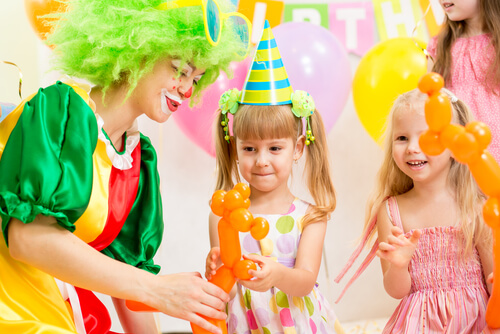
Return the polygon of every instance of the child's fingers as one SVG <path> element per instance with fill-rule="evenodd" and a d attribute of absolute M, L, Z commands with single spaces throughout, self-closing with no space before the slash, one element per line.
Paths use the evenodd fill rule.
<path fill-rule="evenodd" d="M 494 279 L 493 277 L 493 273 L 490 273 L 487 278 L 487 282 L 491 284 L 493 284 Z"/>
<path fill-rule="evenodd" d="M 258 255 L 252 254 L 244 254 L 243 257 L 245 259 L 251 260 L 256 263 L 259 264 L 260 264 L 264 263 L 263 259 L 264 257 Z"/>
<path fill-rule="evenodd" d="M 211 257 L 212 261 L 216 261 L 220 255 L 220 248 L 218 247 L 213 247 L 211 253 Z"/>
<path fill-rule="evenodd" d="M 381 251 L 392 251 L 396 249 L 396 247 L 385 242 L 380 242 L 378 248 Z"/>
<path fill-rule="evenodd" d="M 400 229 L 400 228 L 396 226 L 392 226 L 391 229 L 392 236 L 393 235 L 397 237 L 405 233 Z"/>
<path fill-rule="evenodd" d="M 249 271 L 248 269 L 248 274 L 254 277 L 259 278 L 258 275 L 259 275 L 259 271 L 251 269 Z"/>
<path fill-rule="evenodd" d="M 379 249 L 378 251 L 377 249 L 376 256 L 377 256 L 382 259 L 387 260 L 388 260 L 387 251 L 384 251 Z"/>
<path fill-rule="evenodd" d="M 261 270 L 256 270 L 250 269 L 249 271 L 248 269 L 248 274 L 254 277 L 255 278 L 261 279 L 267 276 L 265 275 L 268 275 Z"/>
<path fill-rule="evenodd" d="M 388 238 L 388 242 L 389 244 L 393 244 L 401 246 L 404 246 L 405 244 L 404 240 L 400 239 L 400 238 L 393 235 L 389 235 Z"/>
<path fill-rule="evenodd" d="M 415 245 L 417 244 L 419 240 L 421 235 L 421 231 L 419 230 L 414 230 L 412 234 L 409 239 L 410 242 Z"/>

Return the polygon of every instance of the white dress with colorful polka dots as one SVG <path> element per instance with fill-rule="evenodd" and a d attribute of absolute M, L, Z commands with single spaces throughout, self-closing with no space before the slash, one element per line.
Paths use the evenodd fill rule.
<path fill-rule="evenodd" d="M 332 309 L 329 303 L 319 290 L 317 284 L 307 296 L 297 297 L 287 295 L 275 287 L 265 292 L 253 291 L 237 284 L 237 295 L 228 303 L 228 334 L 251 334 L 290 334 L 294 333 L 304 334 L 343 333 Z M 257 254 L 273 258 L 287 267 L 293 268 L 302 231 L 301 220 L 310 204 L 296 198 L 287 214 L 283 215 L 253 215 L 265 217 L 268 221 L 270 228 L 267 237 L 259 242 L 248 233 L 240 233 L 240 241 L 243 254 Z"/>

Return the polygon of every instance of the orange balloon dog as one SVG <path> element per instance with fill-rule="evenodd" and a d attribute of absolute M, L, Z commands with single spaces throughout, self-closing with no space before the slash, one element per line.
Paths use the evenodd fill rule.
<path fill-rule="evenodd" d="M 494 273 L 495 282 L 500 280 L 500 167 L 493 157 L 486 149 L 491 139 L 491 132 L 486 124 L 476 121 L 468 123 L 465 127 L 455 124 L 450 124 L 452 117 L 451 106 L 448 96 L 439 90 L 445 85 L 443 79 L 439 74 L 431 72 L 422 77 L 418 85 L 419 90 L 429 96 L 425 106 L 425 116 L 429 129 L 421 135 L 419 142 L 420 147 L 425 154 L 432 155 L 437 155 L 441 153 L 447 148 L 452 152 L 455 159 L 462 163 L 467 164 L 479 187 L 489 197 L 483 207 L 483 215 L 485 222 L 493 229 L 493 237 Z M 500 328 L 500 288 L 493 284 L 493 289 L 488 304 L 486 314 L 486 321 L 491 328 Z"/>
<path fill-rule="evenodd" d="M 218 190 L 213 194 L 211 204 L 211 209 L 214 214 L 221 217 L 218 224 L 218 232 L 220 247 L 220 256 L 223 264 L 209 281 L 229 293 L 236 281 L 236 278 L 244 280 L 252 278 L 248 273 L 249 269 L 256 270 L 256 264 L 250 260 L 242 260 L 241 250 L 239 236 L 239 232 L 250 232 L 253 238 L 260 240 L 267 236 L 269 229 L 269 224 L 264 218 L 260 217 L 254 218 L 248 209 L 250 205 L 249 194 L 250 196 L 250 190 L 249 186 L 243 183 L 238 183 L 230 191 Z M 141 303 L 128 300 L 126 304 L 128 308 L 134 311 L 157 311 L 156 309 Z M 222 330 L 223 334 L 227 334 L 227 329 L 225 320 L 208 319 L 207 320 Z M 200 334 L 211 333 L 191 323 L 193 334 Z"/>

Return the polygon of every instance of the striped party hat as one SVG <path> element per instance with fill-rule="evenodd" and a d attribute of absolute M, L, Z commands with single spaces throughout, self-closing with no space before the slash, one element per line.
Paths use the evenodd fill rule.
<path fill-rule="evenodd" d="M 291 97 L 293 92 L 274 37 L 268 21 L 266 19 L 262 37 L 255 54 L 251 68 L 248 74 L 243 88 L 241 94 L 240 103 L 251 105 L 275 105 L 292 104 Z"/>

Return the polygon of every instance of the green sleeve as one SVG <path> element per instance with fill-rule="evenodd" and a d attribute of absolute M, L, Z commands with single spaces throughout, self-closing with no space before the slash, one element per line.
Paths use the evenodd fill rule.
<path fill-rule="evenodd" d="M 24 107 L 22 114 L 10 135 L 0 160 L 0 216 L 2 220 L 2 232 L 7 243 L 6 231 L 11 218 L 15 218 L 25 223 L 32 222 L 38 214 L 55 217 L 58 224 L 71 231 L 75 229 L 73 224 L 84 212 L 88 204 L 91 192 L 93 167 L 92 156 L 97 143 L 97 123 L 94 113 L 80 96 L 68 85 L 59 82 L 56 84 L 40 90 Z"/>
<path fill-rule="evenodd" d="M 157 158 L 156 153 L 148 138 L 141 134 L 141 161 L 140 176 L 137 194 L 135 201 L 129 215 L 126 220 L 122 229 L 114 241 L 106 248 L 101 252 L 110 257 L 156 274 L 160 271 L 160 266 L 154 264 L 153 259 L 161 243 L 163 232 L 162 201 L 161 203 L 159 175 L 157 168 Z"/>

